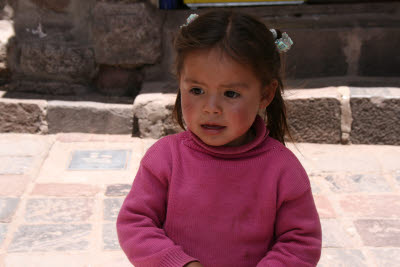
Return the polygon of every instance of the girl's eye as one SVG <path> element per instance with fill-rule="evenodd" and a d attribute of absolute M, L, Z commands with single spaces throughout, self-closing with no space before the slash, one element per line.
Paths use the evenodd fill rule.
<path fill-rule="evenodd" d="M 230 98 L 237 98 L 241 95 L 240 94 L 233 91 L 227 91 L 223 94 L 227 97 Z"/>
<path fill-rule="evenodd" d="M 194 94 L 195 95 L 200 95 L 204 93 L 204 91 L 202 89 L 198 88 L 192 88 L 191 90 L 190 88 L 190 93 Z"/>

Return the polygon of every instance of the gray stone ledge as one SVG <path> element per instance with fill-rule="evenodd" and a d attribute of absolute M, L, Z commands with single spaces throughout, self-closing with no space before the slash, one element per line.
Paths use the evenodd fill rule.
<path fill-rule="evenodd" d="M 163 83 L 145 84 L 143 91 L 136 98 L 133 104 L 108 104 L 95 102 L 73 101 L 54 101 L 10 99 L 0 97 L 0 132 L 37 133 L 79 132 L 90 133 L 117 134 L 133 134 L 142 137 L 159 138 L 182 130 L 172 120 L 172 113 L 176 97 L 174 85 L 167 85 Z M 377 144 L 400 145 L 400 88 L 386 87 L 365 88 L 355 87 L 329 87 L 314 89 L 299 89 L 287 90 L 284 95 L 288 108 L 288 120 L 295 140 L 299 142 L 330 143 L 345 143 L 350 142 L 356 144 Z"/>
<path fill-rule="evenodd" d="M 108 104 L 92 102 L 78 102 L 56 101 L 48 101 L 48 110 L 47 119 L 49 127 L 49 133 L 70 132 L 77 132 L 111 134 L 128 134 L 132 133 L 132 106 L 124 104 Z"/>
<path fill-rule="evenodd" d="M 42 100 L 30 100 L 12 99 L 8 99 L 0 98 L 0 132 L 30 133 L 35 134 L 37 133 L 42 134 L 47 133 L 48 129 L 47 130 L 46 116 L 47 102 Z"/>
<path fill-rule="evenodd" d="M 350 141 L 355 144 L 377 144 L 400 145 L 400 88 L 350 88 L 350 103 L 353 120 L 351 130 Z"/>

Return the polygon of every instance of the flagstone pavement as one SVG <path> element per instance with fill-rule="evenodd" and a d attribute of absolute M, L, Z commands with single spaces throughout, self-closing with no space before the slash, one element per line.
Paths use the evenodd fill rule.
<path fill-rule="evenodd" d="M 127 135 L 71 134 L 52 135 L 0 134 L 0 266 L 11 267 L 64 267 L 131 266 L 121 250 L 116 236 L 115 223 L 119 208 L 130 187 L 142 156 L 156 140 L 133 138 Z M 320 215 L 323 231 L 323 250 L 319 266 L 400 266 L 400 146 L 307 144 L 299 143 L 288 146 L 298 157 L 309 174 L 316 203 Z"/>

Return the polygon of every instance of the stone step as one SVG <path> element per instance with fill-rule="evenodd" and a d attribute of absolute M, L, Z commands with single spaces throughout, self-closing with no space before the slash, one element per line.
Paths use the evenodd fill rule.
<path fill-rule="evenodd" d="M 174 123 L 171 116 L 176 96 L 172 87 L 160 82 L 144 83 L 144 85 L 139 95 L 130 103 L 110 103 L 91 101 L 76 101 L 33 99 L 15 99 L 7 98 L 5 92 L 0 93 L 0 132 L 51 134 L 63 132 L 67 133 L 72 132 L 107 134 L 129 134 L 145 138 L 157 138 L 180 131 L 179 127 Z M 302 142 L 336 144 L 340 143 L 400 145 L 400 88 L 388 87 L 373 87 L 369 88 L 340 86 L 311 89 L 292 89 L 286 91 L 284 97 L 287 103 L 289 125 L 295 141 Z"/>

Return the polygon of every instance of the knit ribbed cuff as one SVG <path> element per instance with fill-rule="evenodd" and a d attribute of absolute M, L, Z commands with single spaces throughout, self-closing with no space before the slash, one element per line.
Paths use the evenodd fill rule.
<path fill-rule="evenodd" d="M 185 254 L 181 248 L 179 247 L 174 247 L 174 248 L 168 251 L 163 257 L 163 258 L 160 263 L 160 267 L 172 267 L 183 266 L 188 263 L 194 261 L 198 261 L 198 260 Z"/>

